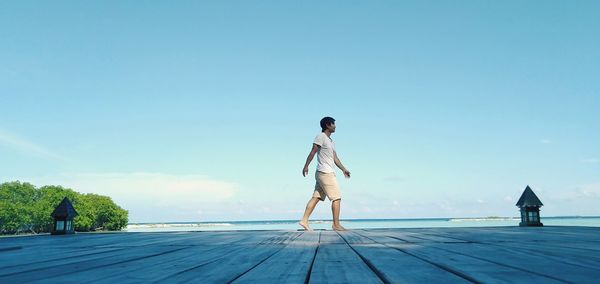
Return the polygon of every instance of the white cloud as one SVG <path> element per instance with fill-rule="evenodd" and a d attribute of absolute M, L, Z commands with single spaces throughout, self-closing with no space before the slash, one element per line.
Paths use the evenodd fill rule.
<path fill-rule="evenodd" d="M 443 201 L 436 204 L 441 211 L 446 212 L 455 212 L 456 210 L 452 204 L 450 202 L 446 201 Z"/>
<path fill-rule="evenodd" d="M 547 191 L 546 198 L 540 197 L 545 206 L 546 211 L 553 215 L 580 215 L 595 216 L 600 215 L 600 211 L 597 203 L 600 202 L 600 182 L 599 182 L 569 186 L 559 190 Z"/>
<path fill-rule="evenodd" d="M 545 144 L 551 144 L 552 142 L 551 140 L 547 139 L 544 139 L 540 140 L 540 143 Z"/>
<path fill-rule="evenodd" d="M 291 214 L 302 216 L 300 215 L 303 214 L 304 212 L 304 210 L 296 209 L 292 209 L 294 210 L 287 210 L 286 213 Z"/>
<path fill-rule="evenodd" d="M 571 186 L 562 190 L 549 192 L 548 197 L 550 199 L 559 202 L 578 202 L 581 204 L 592 202 L 597 202 L 600 198 L 600 181 L 599 183 L 583 184 Z M 595 205 L 594 208 L 598 208 Z"/>
<path fill-rule="evenodd" d="M 591 198 L 596 199 L 600 198 L 600 183 L 595 183 L 593 184 L 586 184 L 577 186 L 571 193 L 577 198 L 586 198 L 584 199 Z"/>
<path fill-rule="evenodd" d="M 8 132 L 4 130 L 0 129 L 0 144 L 11 148 L 19 151 L 28 155 L 49 159 L 54 159 L 59 160 L 68 161 L 68 159 L 60 155 L 49 150 L 44 147 L 19 136 L 13 133 Z"/>
<path fill-rule="evenodd" d="M 136 222 L 140 220 L 159 219 L 174 220 L 184 218 L 197 218 L 200 214 L 204 215 L 209 212 L 203 212 L 203 207 L 220 207 L 206 204 L 216 204 L 230 200 L 235 194 L 238 187 L 236 183 L 218 180 L 202 175 L 176 175 L 160 173 L 134 172 L 132 173 L 67 173 L 58 175 L 33 178 L 25 178 L 21 180 L 32 182 L 35 186 L 50 185 L 61 185 L 82 193 L 94 193 L 111 197 L 115 202 L 124 208 L 130 210 L 130 220 Z"/>
<path fill-rule="evenodd" d="M 582 163 L 595 164 L 600 163 L 600 159 L 594 158 L 590 158 L 586 159 L 582 159 L 581 161 Z"/>

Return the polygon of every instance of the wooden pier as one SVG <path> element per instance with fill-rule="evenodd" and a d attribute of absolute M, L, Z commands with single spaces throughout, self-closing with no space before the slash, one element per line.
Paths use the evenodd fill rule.
<path fill-rule="evenodd" d="M 93 233 L 57 236 L 0 237 L 0 283 L 86 283 L 90 282 L 119 283 L 175 282 L 216 283 L 417 283 L 600 283 L 600 228 L 584 227 L 488 227 L 480 228 L 368 229 L 342 232 L 328 231 L 227 231 L 144 233 Z"/>

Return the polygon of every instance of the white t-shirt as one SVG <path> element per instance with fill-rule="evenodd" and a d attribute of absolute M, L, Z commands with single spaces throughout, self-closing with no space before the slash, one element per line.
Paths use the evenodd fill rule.
<path fill-rule="evenodd" d="M 329 137 L 323 132 L 317 135 L 313 143 L 320 146 L 320 147 L 317 153 L 317 159 L 318 163 L 317 167 L 317 171 L 328 173 L 335 172 L 334 167 L 335 166 L 334 159 L 334 154 L 335 146 L 333 140 Z"/>

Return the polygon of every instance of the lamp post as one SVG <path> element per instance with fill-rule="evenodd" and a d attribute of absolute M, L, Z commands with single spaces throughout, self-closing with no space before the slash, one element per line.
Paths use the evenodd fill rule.
<path fill-rule="evenodd" d="M 69 199 L 66 196 L 61 202 L 55 209 L 51 215 L 54 220 L 54 225 L 51 232 L 52 235 L 56 235 L 73 234 L 74 232 L 73 220 L 78 214 L 73 207 Z"/>
<path fill-rule="evenodd" d="M 519 199 L 516 205 L 520 208 L 521 216 L 521 221 L 518 226 L 544 226 L 540 221 L 540 217 L 539 210 L 543 204 L 528 185 Z"/>

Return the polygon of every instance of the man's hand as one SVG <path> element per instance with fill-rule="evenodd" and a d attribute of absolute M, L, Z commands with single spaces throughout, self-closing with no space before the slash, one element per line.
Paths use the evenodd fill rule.
<path fill-rule="evenodd" d="M 305 178 L 308 174 L 308 168 L 314 156 L 318 151 L 321 146 L 318 145 L 313 143 L 313 145 L 309 154 L 306 160 L 306 162 L 302 172 L 302 173 Z"/>
<path fill-rule="evenodd" d="M 337 167 L 343 171 L 344 175 L 346 178 L 350 178 L 350 173 L 342 164 L 338 157 L 336 152 L 334 150 L 334 162 Z"/>
<path fill-rule="evenodd" d="M 305 178 L 308 174 L 309 169 L 308 168 L 306 165 L 303 169 L 303 175 Z"/>

